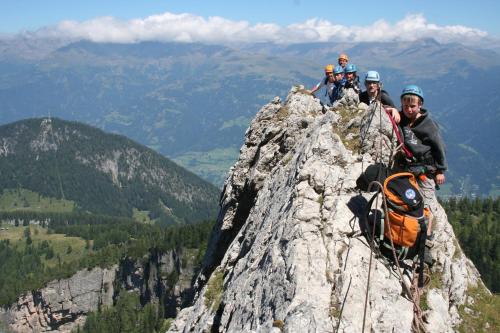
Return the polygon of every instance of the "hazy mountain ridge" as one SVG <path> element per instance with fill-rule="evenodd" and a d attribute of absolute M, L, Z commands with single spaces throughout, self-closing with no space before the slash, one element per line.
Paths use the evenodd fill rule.
<path fill-rule="evenodd" d="M 198 44 L 145 42 L 134 44 L 101 44 L 83 41 L 62 45 L 58 40 L 49 53 L 50 45 L 34 45 L 43 50 L 37 62 L 22 54 L 28 54 L 28 42 L 24 39 L 15 61 L 7 55 L 6 47 L 0 47 L 0 98 L 3 110 L 0 121 L 4 123 L 22 118 L 52 115 L 80 121 L 114 132 L 124 134 L 174 159 L 213 182 L 221 184 L 231 157 L 221 151 L 232 153 L 232 161 L 236 159 L 244 131 L 260 105 L 277 95 L 284 96 L 290 85 L 301 83 L 311 86 L 321 78 L 324 64 L 334 62 L 339 52 L 347 52 L 362 74 L 369 69 L 377 69 L 381 73 L 385 88 L 396 100 L 403 84 L 416 83 L 422 86 L 426 95 L 426 105 L 443 128 L 450 162 L 450 183 L 454 184 L 453 193 L 460 193 L 460 182 L 468 178 L 480 188 L 476 193 L 489 193 L 497 186 L 499 176 L 496 145 L 499 108 L 499 98 L 491 92 L 500 86 L 500 56 L 495 51 L 456 44 L 440 44 L 430 38 L 415 42 L 327 43 L 280 45 L 266 43 L 223 46 Z M 211 155 L 210 162 L 225 166 L 215 168 L 205 167 L 205 155 Z M 15 41 L 11 39 L 9 52 L 13 52 Z"/>
<path fill-rule="evenodd" d="M 2 175 L 0 182 L 3 189 L 20 187 L 32 190 L 48 196 L 73 200 L 82 209 L 96 213 L 125 216 L 131 216 L 133 208 L 148 211 L 153 218 L 160 218 L 165 222 L 192 222 L 215 217 L 218 195 L 218 189 L 155 152 L 120 135 L 105 134 L 102 130 L 74 122 L 46 118 L 44 119 L 29 119 L 0 127 L 0 141 L 3 145 L 0 149 L 0 168 Z"/>

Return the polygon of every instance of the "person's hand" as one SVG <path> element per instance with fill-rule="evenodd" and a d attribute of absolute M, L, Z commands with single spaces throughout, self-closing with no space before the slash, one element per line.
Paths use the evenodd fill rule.
<path fill-rule="evenodd" d="M 400 120 L 400 116 L 399 112 L 396 108 L 392 107 L 385 107 L 385 110 L 390 113 L 390 114 L 396 123 L 399 124 Z"/>
<path fill-rule="evenodd" d="M 445 182 L 445 175 L 442 173 L 437 173 L 435 179 L 437 184 L 440 185 L 444 184 Z"/>

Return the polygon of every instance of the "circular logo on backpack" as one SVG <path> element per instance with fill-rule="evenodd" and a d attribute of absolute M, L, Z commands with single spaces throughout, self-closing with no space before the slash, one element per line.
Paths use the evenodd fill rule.
<path fill-rule="evenodd" d="M 412 189 L 410 188 L 405 191 L 405 196 L 406 198 L 411 200 L 415 198 L 416 196 L 416 192 Z"/>

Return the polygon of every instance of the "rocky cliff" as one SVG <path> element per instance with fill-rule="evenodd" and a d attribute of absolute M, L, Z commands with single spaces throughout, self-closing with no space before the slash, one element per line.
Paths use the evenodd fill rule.
<path fill-rule="evenodd" d="M 364 167 L 373 162 L 375 157 L 388 158 L 390 154 L 384 153 L 393 143 L 387 132 L 390 127 L 388 118 L 383 114 L 358 104 L 357 97 L 349 95 L 332 108 L 326 107 L 297 86 L 291 90 L 283 104 L 278 97 L 260 110 L 247 131 L 239 159 L 230 172 L 223 189 L 220 214 L 196 285 L 197 293 L 193 305 L 182 310 L 169 332 L 361 332 L 364 324 L 367 332 L 411 332 L 414 318 L 414 306 L 396 270 L 379 257 L 372 258 L 371 248 L 360 232 L 359 216 L 369 194 L 358 192 L 355 181 Z M 420 302 L 424 330 L 431 332 L 453 332 L 461 322 L 459 306 L 473 301 L 467 290 L 481 283 L 479 274 L 460 249 L 442 208 L 436 206 L 435 245 L 430 251 L 436 262 L 431 269 L 431 281 L 424 289 Z"/>
<path fill-rule="evenodd" d="M 44 288 L 21 296 L 7 311 L 5 315 L 8 326 L 13 332 L 36 332 L 49 331 L 70 332 L 75 326 L 84 322 L 86 313 L 97 310 L 100 305 L 111 305 L 113 301 L 114 282 L 116 274 L 116 266 L 109 269 L 94 268 L 90 271 L 80 271 L 68 279 L 64 279 L 51 282 Z"/>
<path fill-rule="evenodd" d="M 83 325 L 88 313 L 96 310 L 100 307 L 112 306 L 118 294 L 119 289 L 138 292 L 142 303 L 163 301 L 165 306 L 165 312 L 168 316 L 175 317 L 176 312 L 191 298 L 191 284 L 194 273 L 194 256 L 186 252 L 173 251 L 163 252 L 152 250 L 150 254 L 138 260 L 125 259 L 119 264 L 107 269 L 98 267 L 91 270 L 83 270 L 78 272 L 70 278 L 50 282 L 45 288 L 28 293 L 22 296 L 1 314 L 10 331 L 22 333 L 39 332 L 70 332 L 79 325 Z"/>

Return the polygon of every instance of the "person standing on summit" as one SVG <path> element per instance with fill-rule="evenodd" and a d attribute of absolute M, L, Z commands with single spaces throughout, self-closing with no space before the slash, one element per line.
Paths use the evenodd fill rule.
<path fill-rule="evenodd" d="M 357 69 L 356 65 L 352 64 L 347 64 L 345 67 L 344 72 L 345 70 L 345 76 L 344 76 L 346 81 L 344 85 L 344 90 L 351 89 L 353 89 L 356 94 L 360 94 L 361 90 L 359 86 L 359 78 L 357 75 Z"/>
<path fill-rule="evenodd" d="M 343 53 L 339 55 L 338 60 L 338 65 L 345 69 L 345 68 L 349 61 L 349 57 L 344 53 Z"/>
<path fill-rule="evenodd" d="M 330 97 L 330 101 L 333 105 L 333 103 L 338 100 L 342 97 L 342 91 L 346 82 L 345 78 L 344 77 L 344 69 L 339 65 L 334 68 L 334 84 L 335 86 L 332 92 L 331 99 Z"/>
<path fill-rule="evenodd" d="M 433 216 L 435 216 L 438 204 L 435 192 L 436 184 L 441 185 L 445 183 L 445 177 L 444 173 L 447 169 L 447 164 L 444 143 L 440 135 L 438 126 L 430 117 L 429 111 L 423 108 L 424 96 L 422 89 L 415 85 L 408 85 L 403 90 L 401 96 L 401 101 L 402 109 L 400 113 L 400 125 L 402 129 L 405 146 L 412 152 L 413 157 L 409 159 L 401 155 L 398 159 L 399 167 L 414 174 L 417 178 L 424 200 L 425 206 L 429 208 Z M 429 220 L 428 235 L 431 236 L 431 230 L 433 217 Z"/>
<path fill-rule="evenodd" d="M 360 101 L 368 105 L 369 105 L 376 101 L 380 101 L 383 106 L 388 106 L 395 109 L 395 105 L 389 95 L 386 91 L 382 89 L 382 86 L 379 73 L 376 71 L 371 70 L 366 73 L 364 82 L 366 90 L 362 92 L 359 96 Z"/>
<path fill-rule="evenodd" d="M 325 77 L 308 92 L 312 94 L 321 89 L 322 87 L 326 87 L 326 94 L 324 95 L 328 95 L 330 104 L 333 103 L 334 99 L 335 81 L 334 73 L 334 69 L 332 64 L 328 64 L 325 68 Z"/>

